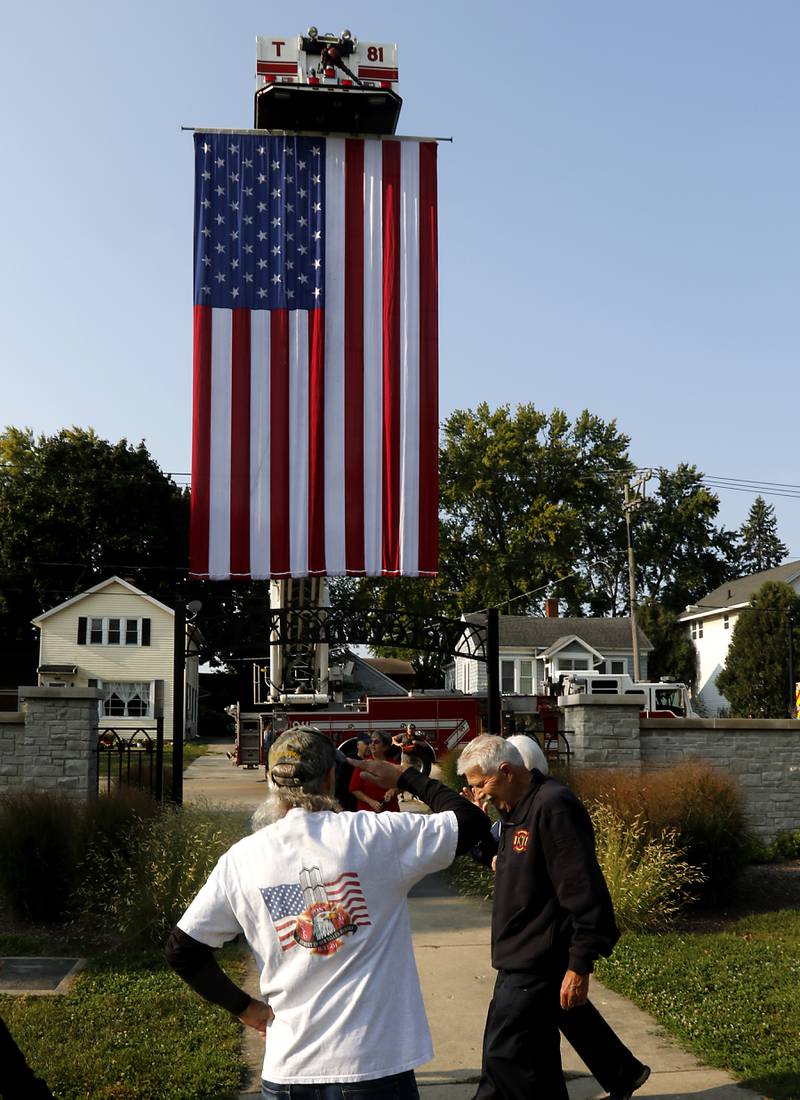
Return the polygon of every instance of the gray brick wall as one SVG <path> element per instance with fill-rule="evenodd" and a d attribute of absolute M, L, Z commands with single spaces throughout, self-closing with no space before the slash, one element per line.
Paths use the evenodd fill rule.
<path fill-rule="evenodd" d="M 668 767 L 687 760 L 701 760 L 735 778 L 743 790 L 748 823 L 757 836 L 767 842 L 783 831 L 800 828 L 800 721 L 723 719 L 639 719 L 639 704 L 623 696 L 598 696 L 576 695 L 559 699 L 564 715 L 564 730 L 573 752 L 575 767 L 626 767 L 639 768 Z"/>
<path fill-rule="evenodd" d="M 98 715 L 97 701 L 101 695 L 97 689 L 21 687 L 19 691 L 21 710 L 20 714 L 4 716 L 0 724 L 0 791 L 15 788 L 30 788 L 55 791 L 79 798 L 93 797 L 97 790 L 97 737 Z"/>

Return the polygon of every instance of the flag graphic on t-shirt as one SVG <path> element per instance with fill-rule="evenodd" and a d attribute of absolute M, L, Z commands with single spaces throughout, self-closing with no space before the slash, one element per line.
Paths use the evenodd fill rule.
<path fill-rule="evenodd" d="M 356 872 L 344 872 L 331 882 L 323 882 L 318 867 L 301 869 L 297 883 L 285 883 L 260 889 L 283 950 L 288 950 L 298 944 L 319 955 L 332 955 L 340 948 L 346 935 L 354 933 L 357 927 L 371 924 L 366 903 Z"/>

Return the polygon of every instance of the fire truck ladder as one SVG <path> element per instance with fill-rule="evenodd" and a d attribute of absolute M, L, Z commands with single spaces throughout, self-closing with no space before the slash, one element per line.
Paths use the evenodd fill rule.
<path fill-rule="evenodd" d="M 289 578 L 271 582 L 271 608 L 288 612 L 285 635 L 280 640 L 274 631 L 271 636 L 270 655 L 270 699 L 275 702 L 302 704 L 328 701 L 328 645 L 319 641 L 305 612 L 318 610 L 327 605 L 327 588 L 324 578 Z"/>

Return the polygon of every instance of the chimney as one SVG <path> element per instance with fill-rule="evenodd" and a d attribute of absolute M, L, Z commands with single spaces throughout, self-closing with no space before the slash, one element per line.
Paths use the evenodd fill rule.
<path fill-rule="evenodd" d="M 544 599 L 544 605 L 545 617 L 551 618 L 554 617 L 558 617 L 559 613 L 559 602 L 557 598 L 549 597 Z"/>

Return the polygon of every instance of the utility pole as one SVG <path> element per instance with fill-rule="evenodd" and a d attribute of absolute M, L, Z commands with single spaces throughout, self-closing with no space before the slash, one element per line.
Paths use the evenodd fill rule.
<path fill-rule="evenodd" d="M 644 487 L 646 483 L 653 475 L 653 470 L 646 470 L 640 474 L 636 481 L 632 483 L 625 482 L 623 507 L 626 527 L 629 583 L 629 597 L 633 660 L 633 681 L 639 681 L 641 672 L 636 607 L 637 609 L 636 592 L 635 561 L 631 533 L 631 514 L 641 503 L 644 498 Z"/>

